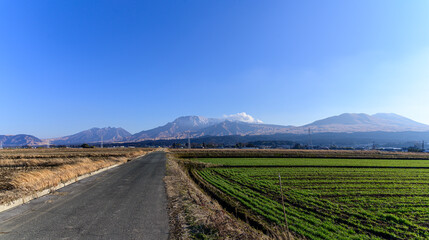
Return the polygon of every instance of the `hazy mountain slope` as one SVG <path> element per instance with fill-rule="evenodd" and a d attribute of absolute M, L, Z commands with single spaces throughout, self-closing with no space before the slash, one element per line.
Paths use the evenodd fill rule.
<path fill-rule="evenodd" d="M 148 139 L 167 139 L 186 138 L 189 136 L 194 137 L 203 136 L 209 134 L 213 134 L 217 136 L 234 133 L 241 134 L 256 132 L 259 131 L 239 130 L 238 129 L 243 129 L 252 128 L 251 125 L 258 125 L 263 122 L 257 119 L 244 112 L 230 115 L 225 115 L 221 118 L 208 118 L 201 116 L 188 116 L 180 117 L 171 122 L 170 122 L 165 125 L 149 130 L 145 130 L 135 134 L 127 140 L 136 141 Z M 218 124 L 222 124 L 225 126 L 216 126 Z M 209 127 L 215 126 L 213 129 Z M 207 131 L 202 130 L 207 128 Z M 253 129 L 257 129 L 254 126 Z"/>
<path fill-rule="evenodd" d="M 17 135 L 0 135 L 0 142 L 2 143 L 3 147 L 12 147 L 30 145 L 37 145 L 43 143 L 41 142 L 43 141 L 38 138 L 31 135 L 21 134 Z"/>
<path fill-rule="evenodd" d="M 361 114 L 346 113 L 340 115 L 326 118 L 301 127 L 303 130 L 311 128 L 312 132 L 364 132 L 383 131 L 390 132 L 413 131 L 429 131 L 429 126 L 424 124 L 419 123 L 407 118 L 395 114 L 377 113 L 379 114 L 370 115 L 361 113 Z"/>
<path fill-rule="evenodd" d="M 228 118 L 221 118 L 217 119 L 198 116 L 193 116 L 179 117 L 174 121 L 166 124 L 166 125 L 149 130 L 143 131 L 133 135 L 128 140 L 134 141 L 164 139 L 178 139 L 190 137 L 213 136 L 248 135 L 269 135 L 282 133 L 301 134 L 307 134 L 309 127 L 313 133 L 334 132 L 344 132 L 348 133 L 355 132 L 370 132 L 379 131 L 390 132 L 413 131 L 429 131 L 429 126 L 395 114 L 391 114 L 381 113 L 372 115 L 364 114 L 347 113 L 319 120 L 307 125 L 297 127 L 262 124 L 262 122 L 245 113 L 227 116 Z"/>
<path fill-rule="evenodd" d="M 49 140 L 51 144 L 62 145 L 88 143 L 100 142 L 103 135 L 103 142 L 119 142 L 128 141 L 133 142 L 147 140 L 172 139 L 183 139 L 189 137 L 194 138 L 206 136 L 253 136 L 263 135 L 272 136 L 276 134 L 289 134 L 308 135 L 309 128 L 312 133 L 353 133 L 376 132 L 420 132 L 429 131 L 429 126 L 399 115 L 391 113 L 379 113 L 372 115 L 365 114 L 347 113 L 322 119 L 306 125 L 297 127 L 265 124 L 249 115 L 243 112 L 238 114 L 226 115 L 221 118 L 208 118 L 200 116 L 188 116 L 180 117 L 162 126 L 153 129 L 142 131 L 133 135 L 121 128 L 95 128 L 80 132 L 74 135 L 53 139 L 47 139 L 43 143 L 40 139 L 27 135 L 16 135 L 15 138 L 6 140 L 7 136 L 3 136 L 3 142 L 7 142 L 13 146 L 46 144 Z"/>
<path fill-rule="evenodd" d="M 329 117 L 324 119 L 318 120 L 306 126 L 319 126 L 334 125 L 338 124 L 345 125 L 355 125 L 366 124 L 370 124 L 375 120 L 369 115 L 365 114 L 361 113 L 362 114 L 349 113 L 346 113 L 336 116 Z"/>
<path fill-rule="evenodd" d="M 182 138 L 187 137 L 188 132 L 194 132 L 206 127 L 213 125 L 220 121 L 216 119 L 211 119 L 199 116 L 183 116 L 185 117 L 180 117 L 176 119 L 172 122 L 170 122 L 163 126 L 158 127 L 153 129 L 142 131 L 133 135 L 129 140 L 154 139 L 159 139 Z"/>
<path fill-rule="evenodd" d="M 190 137 L 210 136 L 244 135 L 274 134 L 275 133 L 285 133 L 291 127 L 284 126 L 272 125 L 256 123 L 252 123 L 239 121 L 233 121 L 221 119 L 211 119 L 198 116 L 189 116 L 185 117 L 181 117 L 172 122 L 166 124 L 166 125 L 149 130 L 140 132 L 139 132 L 128 139 L 134 141 L 150 139 L 166 139 L 187 138 L 189 134 Z"/>
<path fill-rule="evenodd" d="M 195 136 L 217 136 L 240 135 L 260 135 L 265 134 L 286 133 L 291 128 L 287 126 L 272 125 L 266 124 L 256 124 L 236 121 L 236 122 L 226 120 L 222 122 L 208 127 L 201 130 L 192 134 Z"/>
<path fill-rule="evenodd" d="M 372 115 L 372 116 L 379 119 L 384 120 L 385 124 L 397 125 L 395 126 L 400 127 L 401 127 L 405 129 L 421 131 L 424 131 L 429 130 L 429 126 L 425 124 L 420 123 L 405 117 L 392 113 L 379 113 Z"/>
<path fill-rule="evenodd" d="M 343 147 L 363 147 L 372 148 L 374 143 L 377 147 L 407 147 L 416 145 L 421 146 L 421 141 L 423 140 L 427 143 L 429 143 L 429 132 L 366 132 L 344 133 L 329 133 L 316 133 L 311 135 L 311 142 L 314 147 L 318 145 L 328 147 L 334 146 Z M 191 139 L 191 143 L 198 144 L 207 143 L 216 144 L 235 145 L 236 143 L 263 142 L 282 141 L 277 144 L 284 145 L 288 145 L 293 146 L 295 142 L 304 145 L 309 144 L 309 138 L 308 134 L 296 134 L 284 133 L 286 134 L 262 135 L 248 135 L 244 136 L 240 135 L 216 136 L 204 136 L 197 138 Z M 188 139 L 175 139 L 173 140 L 148 140 L 135 143 L 125 143 L 124 145 L 145 147 L 161 145 L 162 146 L 169 146 L 174 143 L 186 144 Z"/>
<path fill-rule="evenodd" d="M 49 140 L 51 144 L 59 145 L 76 144 L 85 143 L 100 142 L 103 136 L 103 142 L 115 142 L 122 141 L 131 136 L 131 134 L 127 131 L 122 128 L 107 127 L 105 128 L 94 128 L 84 131 L 68 136 L 63 137 Z"/>

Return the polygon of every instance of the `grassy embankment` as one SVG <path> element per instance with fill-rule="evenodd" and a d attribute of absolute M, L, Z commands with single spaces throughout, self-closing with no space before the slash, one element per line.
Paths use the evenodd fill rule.
<path fill-rule="evenodd" d="M 194 158 L 200 156 L 206 158 L 195 159 L 189 165 L 191 175 L 207 192 L 215 198 L 227 209 L 239 217 L 245 217 L 254 226 L 269 233 L 284 225 L 280 191 L 278 183 L 278 173 L 283 178 L 289 227 L 295 238 L 322 239 L 427 239 L 429 235 L 429 160 L 409 160 L 413 159 L 428 159 L 428 154 L 417 154 L 370 152 L 351 152 L 343 151 L 331 153 L 324 151 L 251 151 L 247 152 L 251 159 L 246 157 L 246 151 L 229 150 L 221 152 L 200 150 L 192 151 L 178 151 Z M 334 155 L 353 156 L 354 159 L 326 158 Z M 262 156 L 274 157 L 280 154 L 286 158 L 253 158 Z M 210 168 L 194 162 L 211 163 Z M 241 158 L 225 158 L 229 154 Z M 217 157 L 207 159 L 208 155 Z M 296 158 L 297 154 L 305 158 Z M 378 159 L 367 159 L 371 156 Z"/>
<path fill-rule="evenodd" d="M 8 149 L 0 150 L 0 204 L 6 203 L 41 190 L 49 188 L 68 181 L 82 175 L 107 167 L 117 164 L 123 163 L 135 157 L 143 155 L 152 149 L 108 149 L 103 149 Z"/>

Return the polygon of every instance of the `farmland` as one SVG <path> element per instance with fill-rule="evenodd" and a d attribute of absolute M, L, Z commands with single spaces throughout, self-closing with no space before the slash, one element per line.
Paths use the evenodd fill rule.
<path fill-rule="evenodd" d="M 231 166 L 287 166 L 291 167 L 302 166 L 339 167 L 380 167 L 392 168 L 397 167 L 420 168 L 429 168 L 429 160 L 403 160 L 369 159 L 328 159 L 306 158 L 245 158 L 241 159 L 231 158 L 199 158 L 198 161 L 208 163 L 212 163 L 220 165 Z"/>
<path fill-rule="evenodd" d="M 376 151 L 340 150 L 309 150 L 287 149 L 170 149 L 175 155 L 181 158 L 313 158 L 358 159 L 424 159 L 429 160 L 429 154 L 425 153 L 395 152 Z"/>
<path fill-rule="evenodd" d="M 318 158 L 195 158 L 192 162 L 211 163 L 206 167 L 191 168 L 190 172 L 200 184 L 234 214 L 242 218 L 265 230 L 281 229 L 284 225 L 284 221 L 278 175 L 281 174 L 289 229 L 295 237 L 313 239 L 429 239 L 429 160 L 373 159 L 340 159 Z"/>
<path fill-rule="evenodd" d="M 117 164 L 123 163 L 135 157 L 143 155 L 152 149 L 65 149 L 8 149 L 0 150 L 0 203 L 6 203 L 23 196 L 31 194 L 37 191 L 52 187 L 77 177 L 81 175 L 95 171 L 102 168 Z"/>

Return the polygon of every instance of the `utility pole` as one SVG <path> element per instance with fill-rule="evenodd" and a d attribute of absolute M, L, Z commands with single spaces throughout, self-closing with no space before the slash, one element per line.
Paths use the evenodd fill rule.
<path fill-rule="evenodd" d="M 312 141 L 311 134 L 311 130 L 312 129 L 308 128 L 309 141 L 309 145 L 308 148 L 311 149 L 312 149 Z"/>
<path fill-rule="evenodd" d="M 50 142 L 51 141 L 47 140 L 47 148 L 50 148 Z"/>
<path fill-rule="evenodd" d="M 425 148 L 425 144 L 423 139 L 422 144 L 422 149 L 424 152 Z"/>
<path fill-rule="evenodd" d="M 0 143 L 0 149 L 3 149 L 3 145 L 1 144 L 3 144 L 1 140 Z"/>
<path fill-rule="evenodd" d="M 191 147 L 191 146 L 190 143 L 191 145 L 190 140 L 190 132 L 188 132 L 188 149 L 192 148 Z"/>

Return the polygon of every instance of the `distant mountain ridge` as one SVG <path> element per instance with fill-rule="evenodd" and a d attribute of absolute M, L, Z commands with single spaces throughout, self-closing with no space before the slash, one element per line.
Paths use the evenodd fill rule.
<path fill-rule="evenodd" d="M 354 113 L 346 113 L 336 116 L 325 118 L 303 126 L 283 126 L 279 125 L 263 124 L 260 120 L 256 120 L 248 114 L 240 113 L 248 119 L 253 119 L 250 121 L 240 121 L 240 119 L 236 119 L 232 121 L 228 119 L 221 119 L 207 118 L 200 116 L 192 116 L 180 117 L 173 121 L 163 126 L 149 130 L 143 131 L 133 135 L 128 140 L 132 141 L 187 138 L 189 136 L 193 138 L 206 136 L 255 135 L 266 135 L 290 133 L 291 134 L 306 134 L 310 128 L 311 133 L 335 133 L 374 132 L 378 131 L 382 132 L 429 131 L 429 125 L 423 124 L 393 113 L 379 113 L 372 115 L 362 113 L 358 114 Z"/>
<path fill-rule="evenodd" d="M 193 138 L 204 136 L 216 136 L 239 135 L 246 135 L 250 134 L 286 132 L 289 127 L 264 124 L 262 124 L 260 120 L 246 118 L 246 122 L 236 118 L 208 118 L 200 116 L 184 116 L 176 119 L 172 122 L 170 122 L 163 126 L 137 133 L 127 140 L 134 141 L 145 140 L 149 139 L 153 140 L 162 139 L 177 139 L 186 138 L 189 136 Z"/>
<path fill-rule="evenodd" d="M 253 131 L 241 131 L 238 129 L 258 128 L 254 126 L 260 125 L 262 121 L 255 119 L 251 116 L 243 112 L 237 114 L 226 116 L 222 118 L 208 118 L 201 116 L 186 116 L 180 117 L 171 122 L 167 123 L 167 124 L 153 129 L 142 131 L 133 135 L 133 136 L 127 139 L 133 141 L 149 139 L 176 139 L 185 138 L 189 136 L 194 138 L 195 137 L 205 136 L 209 134 L 215 134 L 215 136 L 232 135 L 240 135 L 255 132 Z"/>
<path fill-rule="evenodd" d="M 289 133 L 268 135 L 248 135 L 242 136 L 238 135 L 218 136 L 206 136 L 192 139 L 191 144 L 212 144 L 227 147 L 235 146 L 237 143 L 244 144 L 248 143 L 255 144 L 261 147 L 281 147 L 289 148 L 298 143 L 302 146 L 310 144 L 316 147 L 328 148 L 345 147 L 347 148 L 352 147 L 364 149 L 372 149 L 373 147 L 390 149 L 395 148 L 407 148 L 411 146 L 422 147 L 422 141 L 429 143 L 429 131 L 421 132 L 377 132 L 332 133 L 328 132 L 324 133 L 315 133 L 311 135 L 311 142 L 308 134 L 293 134 Z M 135 142 L 127 142 L 122 144 L 125 146 L 145 147 L 158 146 L 170 146 L 173 144 L 180 144 L 183 146 L 187 143 L 187 139 L 171 139 L 167 140 L 147 140 Z M 423 145 L 428 149 L 427 144 Z"/>
<path fill-rule="evenodd" d="M 38 138 L 31 135 L 21 134 L 17 134 L 19 135 L 0 135 L 0 140 L 2 147 L 13 147 L 29 145 L 38 145 L 42 143 L 42 142 L 43 141 Z"/>
<path fill-rule="evenodd" d="M 153 129 L 141 131 L 142 132 L 137 133 L 127 139 L 133 141 L 143 139 L 163 139 L 180 138 L 186 138 L 189 132 L 194 132 L 209 126 L 216 124 L 219 121 L 216 119 L 210 119 L 205 117 L 199 116 L 183 116 L 185 117 L 180 117 L 175 120 L 164 125 Z"/>
<path fill-rule="evenodd" d="M 48 143 L 56 145 L 67 145 L 87 143 L 99 143 L 103 137 L 103 142 L 109 143 L 116 142 L 134 142 L 148 140 L 156 140 L 183 139 L 188 137 L 195 138 L 211 136 L 268 136 L 278 134 L 308 134 L 309 129 L 311 133 L 342 133 L 387 132 L 424 132 L 429 131 L 429 125 L 423 124 L 393 113 L 379 113 L 371 115 L 360 113 L 347 113 L 318 120 L 306 125 L 300 126 L 287 126 L 267 124 L 243 112 L 231 115 L 225 115 L 221 118 L 208 118 L 201 116 L 186 116 L 180 117 L 162 126 L 132 134 L 122 128 L 94 128 L 68 136 L 58 138 L 41 140 L 33 136 L 27 135 L 20 135 L 10 136 L 0 135 L 0 141 L 11 146 L 34 145 L 40 145 Z"/>
<path fill-rule="evenodd" d="M 372 115 L 362 113 L 358 114 L 354 113 L 345 113 L 340 115 L 331 117 L 316 121 L 310 124 L 303 126 L 305 128 L 310 128 L 314 132 L 369 132 L 380 131 L 391 132 L 414 131 L 429 131 L 429 126 L 412 120 L 396 114 L 390 113 L 379 113 Z"/>
<path fill-rule="evenodd" d="M 60 145 L 78 144 L 83 143 L 94 143 L 103 141 L 104 142 L 117 142 L 122 141 L 126 139 L 131 136 L 131 133 L 122 128 L 108 127 L 103 128 L 92 128 L 72 135 L 59 138 L 51 139 L 49 141 L 51 144 Z"/>

